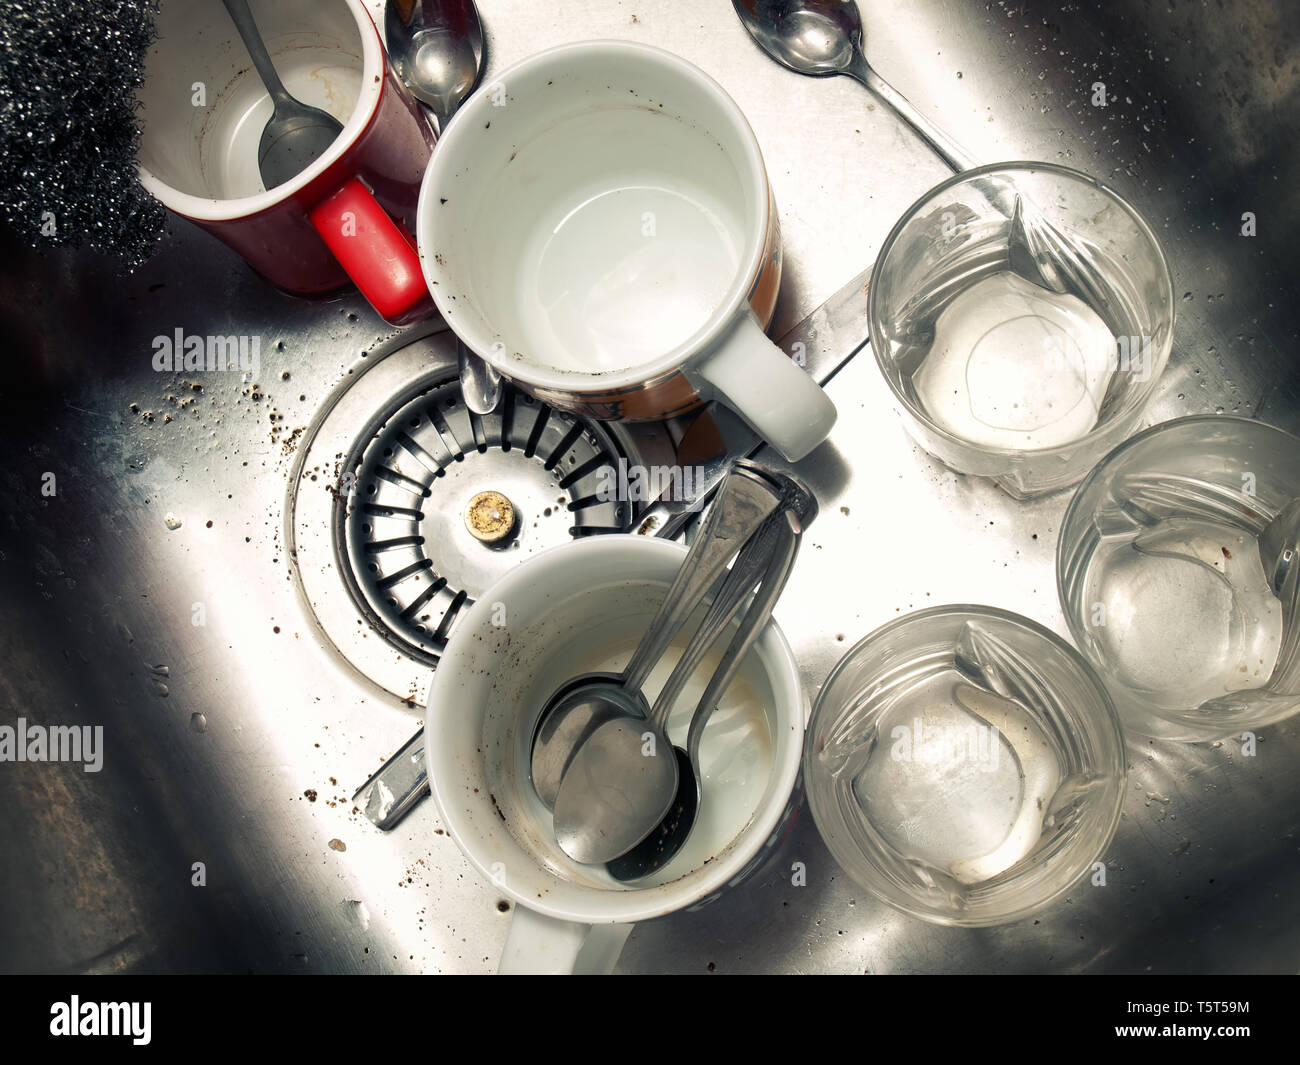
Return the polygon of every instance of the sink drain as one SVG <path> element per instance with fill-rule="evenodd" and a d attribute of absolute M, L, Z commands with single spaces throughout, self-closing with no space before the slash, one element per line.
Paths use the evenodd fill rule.
<path fill-rule="evenodd" d="M 481 417 L 464 406 L 458 378 L 441 382 L 388 415 L 383 426 L 346 465 L 355 472 L 355 495 L 343 525 L 349 569 L 367 606 L 413 654 L 434 663 L 461 612 L 525 555 L 582 536 L 626 531 L 631 522 L 631 504 L 602 499 L 601 484 L 614 483 L 618 461 L 626 457 L 603 427 L 580 420 L 506 386 L 497 412 Z"/>
<path fill-rule="evenodd" d="M 590 422 L 506 386 L 496 412 L 480 417 L 465 406 L 459 385 L 454 338 L 446 330 L 412 339 L 404 334 L 389 353 L 377 353 L 329 400 L 299 450 L 286 514 L 290 555 L 307 608 L 330 644 L 364 676 L 403 699 L 424 703 L 429 675 L 465 611 L 503 574 L 534 553 L 575 538 L 628 531 L 637 517 L 632 502 L 606 498 L 601 486 L 617 482 L 618 463 L 671 464 L 673 448 L 663 428 Z"/>

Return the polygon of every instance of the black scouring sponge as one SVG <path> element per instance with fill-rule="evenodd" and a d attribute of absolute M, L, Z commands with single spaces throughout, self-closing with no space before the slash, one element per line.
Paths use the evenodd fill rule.
<path fill-rule="evenodd" d="M 83 244 L 113 252 L 133 268 L 149 257 L 161 234 L 166 211 L 140 186 L 135 169 L 139 132 L 135 91 L 142 82 L 145 56 L 154 39 L 157 0 L 93 0 L 85 4 L 56 0 L 0 0 L 0 219 L 28 244 Z"/>

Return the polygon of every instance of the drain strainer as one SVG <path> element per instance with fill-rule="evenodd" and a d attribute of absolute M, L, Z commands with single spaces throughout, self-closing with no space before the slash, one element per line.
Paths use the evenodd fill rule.
<path fill-rule="evenodd" d="M 424 703 L 430 674 L 461 616 L 499 577 L 534 553 L 578 537 L 628 531 L 636 517 L 633 503 L 610 497 L 620 462 L 663 465 L 673 462 L 673 446 L 662 428 L 588 422 L 507 386 L 496 412 L 482 417 L 467 410 L 460 392 L 454 338 L 446 330 L 414 339 L 405 334 L 391 352 L 372 355 L 326 405 L 299 451 L 288 505 L 286 535 L 304 599 L 320 629 L 342 656 L 366 677 L 403 699 Z"/>
<path fill-rule="evenodd" d="M 347 509 L 343 533 L 349 569 L 366 604 L 413 653 L 435 662 L 460 612 L 525 555 L 580 536 L 626 531 L 631 521 L 631 504 L 609 498 L 622 452 L 608 433 L 506 386 L 497 412 L 479 417 L 465 407 L 457 378 L 441 382 L 396 410 L 347 467 L 356 473 L 354 501 Z"/>

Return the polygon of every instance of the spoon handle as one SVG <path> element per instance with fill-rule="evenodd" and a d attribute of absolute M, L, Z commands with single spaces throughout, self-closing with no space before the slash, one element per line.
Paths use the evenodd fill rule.
<path fill-rule="evenodd" d="M 282 99 L 289 96 L 266 49 L 264 42 L 254 20 L 246 0 L 224 0 L 225 6 L 242 40 L 263 83 L 277 106 Z"/>
<path fill-rule="evenodd" d="M 708 652 L 736 615 L 769 566 L 772 551 L 776 545 L 776 529 L 785 522 L 784 511 L 770 516 L 742 548 L 698 629 L 690 641 L 657 698 L 647 723 L 649 731 L 662 732 L 680 693 Z"/>
<path fill-rule="evenodd" d="M 935 126 L 900 93 L 880 77 L 869 64 L 859 44 L 853 61 L 845 72 L 860 82 L 892 109 L 956 172 L 973 169 L 979 164 L 972 156 Z"/>
<path fill-rule="evenodd" d="M 779 499 L 767 483 L 738 466 L 733 466 L 720 487 L 718 497 L 705 519 L 660 609 L 625 670 L 623 686 L 631 691 L 639 690 L 682 626 L 694 611 L 730 561 L 778 505 Z"/>
<path fill-rule="evenodd" d="M 698 779 L 699 749 L 704 729 L 722 697 L 737 673 L 744 658 L 770 619 L 775 604 L 788 580 L 800 543 L 802 532 L 794 527 L 790 512 L 784 509 L 771 517 L 761 536 L 768 536 L 770 545 L 763 553 L 766 566 L 756 595 L 694 711 L 690 724 L 687 741 L 688 757 Z"/>

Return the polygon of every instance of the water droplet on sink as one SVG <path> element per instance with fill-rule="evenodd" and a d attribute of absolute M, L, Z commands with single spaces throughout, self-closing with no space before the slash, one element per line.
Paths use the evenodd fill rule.
<path fill-rule="evenodd" d="M 201 713 L 196 712 L 191 715 L 190 723 L 193 730 L 200 733 L 205 732 L 207 723 L 205 715 Z"/>

